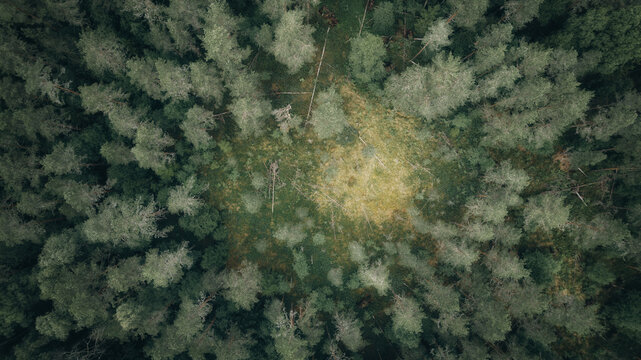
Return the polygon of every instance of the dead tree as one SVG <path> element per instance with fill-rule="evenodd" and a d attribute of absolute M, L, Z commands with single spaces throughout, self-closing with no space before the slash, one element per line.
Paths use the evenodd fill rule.
<path fill-rule="evenodd" d="M 269 187 L 269 191 L 271 195 L 272 202 L 271 207 L 271 209 L 272 215 L 274 211 L 275 195 L 277 183 L 277 180 L 279 180 L 278 174 L 279 170 L 279 166 L 277 161 L 272 161 L 269 166 L 268 171 L 270 179 L 271 177 L 271 182 Z"/>
<path fill-rule="evenodd" d="M 292 116 L 290 112 L 291 110 L 291 104 L 289 104 L 282 108 L 276 109 L 272 112 L 278 124 L 280 129 L 283 134 L 288 134 L 289 131 L 292 125 L 291 120 L 292 120 Z"/>

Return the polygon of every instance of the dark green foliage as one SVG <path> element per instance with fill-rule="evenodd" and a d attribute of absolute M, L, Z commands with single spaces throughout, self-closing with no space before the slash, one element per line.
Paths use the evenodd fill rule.
<path fill-rule="evenodd" d="M 209 235 L 213 234 L 217 229 L 220 221 L 220 217 L 219 213 L 216 209 L 209 207 L 203 207 L 195 214 L 187 216 L 182 216 L 179 221 L 180 227 L 193 233 L 197 238 L 202 239 Z"/>
<path fill-rule="evenodd" d="M 385 94 L 388 101 L 395 109 L 415 115 L 424 117 L 427 121 L 431 121 L 438 117 L 447 115 L 467 101 L 471 94 L 471 86 L 473 82 L 472 72 L 457 58 L 440 52 L 429 67 L 413 66 L 399 75 L 392 75 L 387 81 L 385 87 Z"/>
<path fill-rule="evenodd" d="M 641 295 L 637 292 L 632 292 L 622 297 L 613 304 L 611 312 L 612 322 L 618 330 L 622 332 L 631 338 L 637 340 L 641 339 L 641 329 L 639 321 L 641 317 L 641 309 L 640 305 Z"/>
<path fill-rule="evenodd" d="M 608 4 L 588 9 L 584 13 L 573 15 L 566 24 L 566 28 L 559 36 L 559 43 L 566 47 L 572 47 L 583 52 L 592 51 L 598 52 L 599 58 L 598 66 L 593 67 L 594 71 L 610 74 L 629 64 L 637 64 L 641 56 L 641 47 L 639 42 L 641 38 L 641 6 L 637 5 L 619 7 Z"/>
<path fill-rule="evenodd" d="M 131 201 L 113 198 L 108 198 L 103 204 L 97 215 L 87 220 L 82 226 L 82 230 L 88 241 L 93 242 L 108 243 L 116 246 L 137 247 L 142 246 L 150 242 L 152 237 L 157 237 L 164 236 L 164 232 L 158 229 L 156 221 L 162 216 L 163 211 L 159 210 L 154 200 L 146 201 L 141 198 Z"/>
<path fill-rule="evenodd" d="M 104 28 L 81 33 L 78 43 L 78 47 L 83 55 L 84 59 L 88 68 L 99 76 L 108 71 L 117 74 L 122 73 L 125 69 L 125 55 L 122 43 L 112 32 Z"/>
<path fill-rule="evenodd" d="M 394 3 L 387 1 L 378 3 L 378 4 L 372 13 L 372 31 L 377 34 L 384 35 L 390 35 L 394 29 L 395 18 L 394 9 Z"/>
<path fill-rule="evenodd" d="M 313 112 L 310 122 L 314 127 L 314 131 L 320 139 L 328 139 L 340 134 L 347 125 L 347 120 L 344 112 L 342 108 L 343 101 L 340 95 L 333 86 L 328 89 L 320 92 L 319 92 L 315 100 L 316 106 Z"/>
<path fill-rule="evenodd" d="M 457 14 L 454 22 L 456 25 L 464 28 L 473 28 L 477 23 L 483 19 L 483 16 L 489 5 L 489 0 L 477 0 L 471 1 L 449 0 L 447 2 L 452 9 L 452 14 Z"/>
<path fill-rule="evenodd" d="M 580 300 L 572 296 L 560 296 L 557 301 L 550 310 L 545 313 L 545 320 L 551 324 L 556 326 L 563 327 L 569 332 L 584 336 L 593 333 L 598 333 L 603 330 L 603 326 L 600 321 L 599 317 L 597 313 L 598 305 L 586 305 Z"/>
<path fill-rule="evenodd" d="M 629 359 L 641 354 L 641 244 L 641 185 L 640 6 L 637 1 L 475 0 L 471 1 L 165 0 L 24 0 L 0 2 L 0 350 L 7 359 L 376 359 Z"/>
<path fill-rule="evenodd" d="M 314 44 L 312 36 L 314 29 L 307 25 L 303 24 L 304 13 L 301 11 L 286 11 L 280 18 L 274 29 L 274 40 L 269 50 L 275 57 L 280 62 L 286 65 L 289 73 L 297 73 L 304 65 L 312 60 L 316 50 Z"/>
<path fill-rule="evenodd" d="M 368 33 L 364 33 L 358 38 L 352 39 L 351 44 L 351 49 L 349 57 L 349 61 L 352 75 L 358 84 L 367 84 L 379 80 L 386 74 L 383 65 L 383 59 L 386 53 L 382 39 L 374 35 Z"/>
<path fill-rule="evenodd" d="M 559 261 L 555 259 L 549 254 L 548 254 L 539 251 L 529 254 L 525 258 L 526 262 L 526 266 L 531 272 L 532 277 L 538 284 L 549 284 L 554 280 L 554 276 L 560 271 L 561 265 Z"/>
<path fill-rule="evenodd" d="M 544 231 L 549 231 L 565 227 L 569 218 L 569 208 L 563 204 L 563 197 L 554 196 L 553 194 L 547 193 L 530 198 L 525 206 L 524 213 L 525 229 L 533 230 L 540 229 Z"/>
<path fill-rule="evenodd" d="M 471 325 L 471 329 L 479 335 L 483 340 L 490 342 L 496 342 L 504 340 L 507 332 L 511 331 L 511 320 L 507 311 L 498 303 L 492 300 L 486 300 L 476 305 L 478 310 L 473 314 Z"/>
<path fill-rule="evenodd" d="M 206 101 L 215 103 L 216 104 L 221 104 L 223 100 L 223 93 L 224 91 L 219 73 L 212 64 L 201 61 L 197 62 L 194 62 L 189 65 L 192 90 L 194 94 L 202 98 Z"/>

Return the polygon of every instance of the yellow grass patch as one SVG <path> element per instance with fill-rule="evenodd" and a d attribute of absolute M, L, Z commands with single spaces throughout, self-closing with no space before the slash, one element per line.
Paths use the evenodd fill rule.
<path fill-rule="evenodd" d="M 418 122 L 414 119 L 405 117 L 386 109 L 382 105 L 369 102 L 354 91 L 350 84 L 345 84 L 340 88 L 349 122 L 359 132 L 358 141 L 347 146 L 336 146 L 329 149 L 329 159 L 321 163 L 321 171 L 317 174 L 315 190 L 313 197 L 322 209 L 331 206 L 340 208 L 346 216 L 353 218 L 357 217 L 364 218 L 368 223 L 379 224 L 392 219 L 394 212 L 404 211 L 408 206 L 419 185 L 411 176 L 416 171 L 422 171 L 415 160 L 423 157 L 428 150 L 429 144 L 421 142 L 416 137 Z"/>

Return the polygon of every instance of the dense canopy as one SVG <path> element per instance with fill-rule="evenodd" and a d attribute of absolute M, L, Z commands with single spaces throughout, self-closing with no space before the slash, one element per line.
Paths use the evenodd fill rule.
<path fill-rule="evenodd" d="M 641 2 L 637 0 L 144 0 L 7 0 L 0 3 L 0 349 L 6 359 L 499 359 L 633 359 L 641 353 Z"/>

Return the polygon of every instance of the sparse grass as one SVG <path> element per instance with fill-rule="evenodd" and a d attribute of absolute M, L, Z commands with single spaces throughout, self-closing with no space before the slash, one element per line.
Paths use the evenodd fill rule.
<path fill-rule="evenodd" d="M 357 132 L 358 140 L 347 146 L 333 146 L 328 151 L 328 156 L 322 161 L 319 172 L 316 177 L 314 199 L 318 203 L 320 208 L 337 207 L 347 216 L 351 218 L 363 217 L 366 222 L 379 225 L 388 220 L 392 220 L 395 213 L 402 212 L 409 206 L 412 198 L 420 186 L 429 186 L 429 182 L 418 183 L 417 179 L 426 180 L 430 174 L 414 174 L 418 171 L 426 171 L 416 166 L 425 155 L 429 153 L 430 144 L 419 141 L 416 137 L 418 124 L 416 120 L 383 108 L 380 104 L 375 104 L 356 93 L 353 86 L 345 82 L 340 89 L 350 124 Z M 331 177 L 327 172 L 333 172 Z"/>

